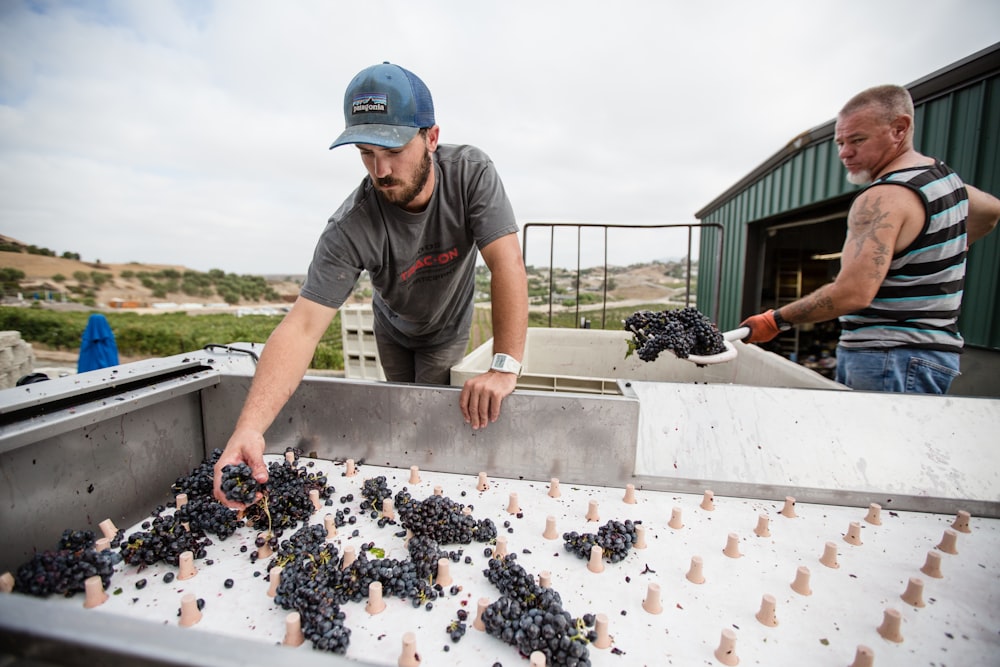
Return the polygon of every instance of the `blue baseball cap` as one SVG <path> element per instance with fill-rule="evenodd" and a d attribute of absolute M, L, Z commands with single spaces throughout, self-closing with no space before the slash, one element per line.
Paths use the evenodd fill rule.
<path fill-rule="evenodd" d="M 420 128 L 430 127 L 435 124 L 432 96 L 426 86 L 418 76 L 403 68 L 386 62 L 365 69 L 354 77 L 346 91 L 344 99 L 345 130 L 333 143 L 330 148 L 346 144 L 368 144 L 388 148 L 397 148 L 405 145 L 415 136 Z"/>

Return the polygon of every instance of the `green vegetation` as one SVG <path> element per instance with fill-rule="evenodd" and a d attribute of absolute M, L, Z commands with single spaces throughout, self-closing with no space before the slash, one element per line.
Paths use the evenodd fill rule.
<path fill-rule="evenodd" d="M 4 243 L 0 243 L 0 251 L 11 252 L 26 252 L 34 255 L 55 257 L 56 256 L 55 252 L 47 248 L 42 248 L 32 245 L 21 246 L 21 245 L 3 242 Z"/>
<path fill-rule="evenodd" d="M 478 265 L 475 269 L 475 282 L 474 293 L 476 302 L 489 302 L 491 299 L 491 273 L 486 265 Z"/>
<path fill-rule="evenodd" d="M 24 279 L 25 275 L 23 271 L 17 269 L 4 267 L 6 268 L 0 268 L 0 289 L 6 290 L 16 290 L 20 283 L 20 281 Z"/>
<path fill-rule="evenodd" d="M 483 308 L 474 308 L 473 317 L 470 329 L 470 335 L 466 351 L 466 355 L 474 350 L 492 337 L 492 313 L 491 309 Z"/>
<path fill-rule="evenodd" d="M 237 342 L 264 343 L 282 316 L 255 315 L 240 317 L 227 314 L 188 315 L 184 313 L 143 314 L 131 313 L 105 313 L 114 333 L 120 355 L 130 357 L 158 357 L 187 353 L 211 344 L 227 344 Z M 17 330 L 26 342 L 40 344 L 52 349 L 63 350 L 77 350 L 90 313 L 86 312 L 59 312 L 36 308 L 0 307 L 0 330 Z M 311 367 L 315 369 L 343 370 L 343 356 L 340 317 L 339 313 L 317 347 Z"/>

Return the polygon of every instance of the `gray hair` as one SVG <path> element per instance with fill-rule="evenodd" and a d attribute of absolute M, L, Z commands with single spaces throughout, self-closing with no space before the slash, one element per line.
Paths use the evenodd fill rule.
<path fill-rule="evenodd" d="M 907 115 L 912 119 L 914 115 L 914 107 L 912 98 L 908 90 L 902 86 L 892 85 L 881 85 L 864 90 L 853 97 L 846 103 L 839 113 L 841 117 L 851 114 L 863 108 L 872 107 L 880 110 L 880 118 L 883 122 L 888 123 L 903 115 Z"/>

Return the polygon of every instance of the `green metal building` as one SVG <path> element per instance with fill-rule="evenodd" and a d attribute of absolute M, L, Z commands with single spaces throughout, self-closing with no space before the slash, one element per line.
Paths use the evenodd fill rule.
<path fill-rule="evenodd" d="M 847 183 L 834 140 L 834 119 L 801 134 L 696 214 L 701 223 L 721 223 L 721 228 L 705 228 L 701 236 L 697 301 L 702 312 L 717 312 L 719 327 L 725 330 L 736 327 L 745 316 L 790 302 L 833 279 L 839 269 L 839 254 L 845 238 L 848 208 L 858 188 Z M 915 146 L 918 152 L 944 160 L 967 182 L 995 195 L 1000 195 L 1000 42 L 908 85 L 915 104 Z M 968 259 L 966 284 L 960 328 L 968 346 L 963 359 L 963 376 L 974 374 L 984 361 L 1000 365 L 1000 230 L 974 245 Z M 840 329 L 836 322 L 794 329 L 775 340 L 775 350 L 803 363 L 833 352 Z"/>

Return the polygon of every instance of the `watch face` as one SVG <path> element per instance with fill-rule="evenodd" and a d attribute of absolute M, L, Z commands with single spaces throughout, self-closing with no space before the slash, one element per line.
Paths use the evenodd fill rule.
<path fill-rule="evenodd" d="M 499 353 L 495 355 L 491 365 L 491 369 L 503 372 L 512 373 L 517 373 L 517 363 L 508 355 Z"/>

